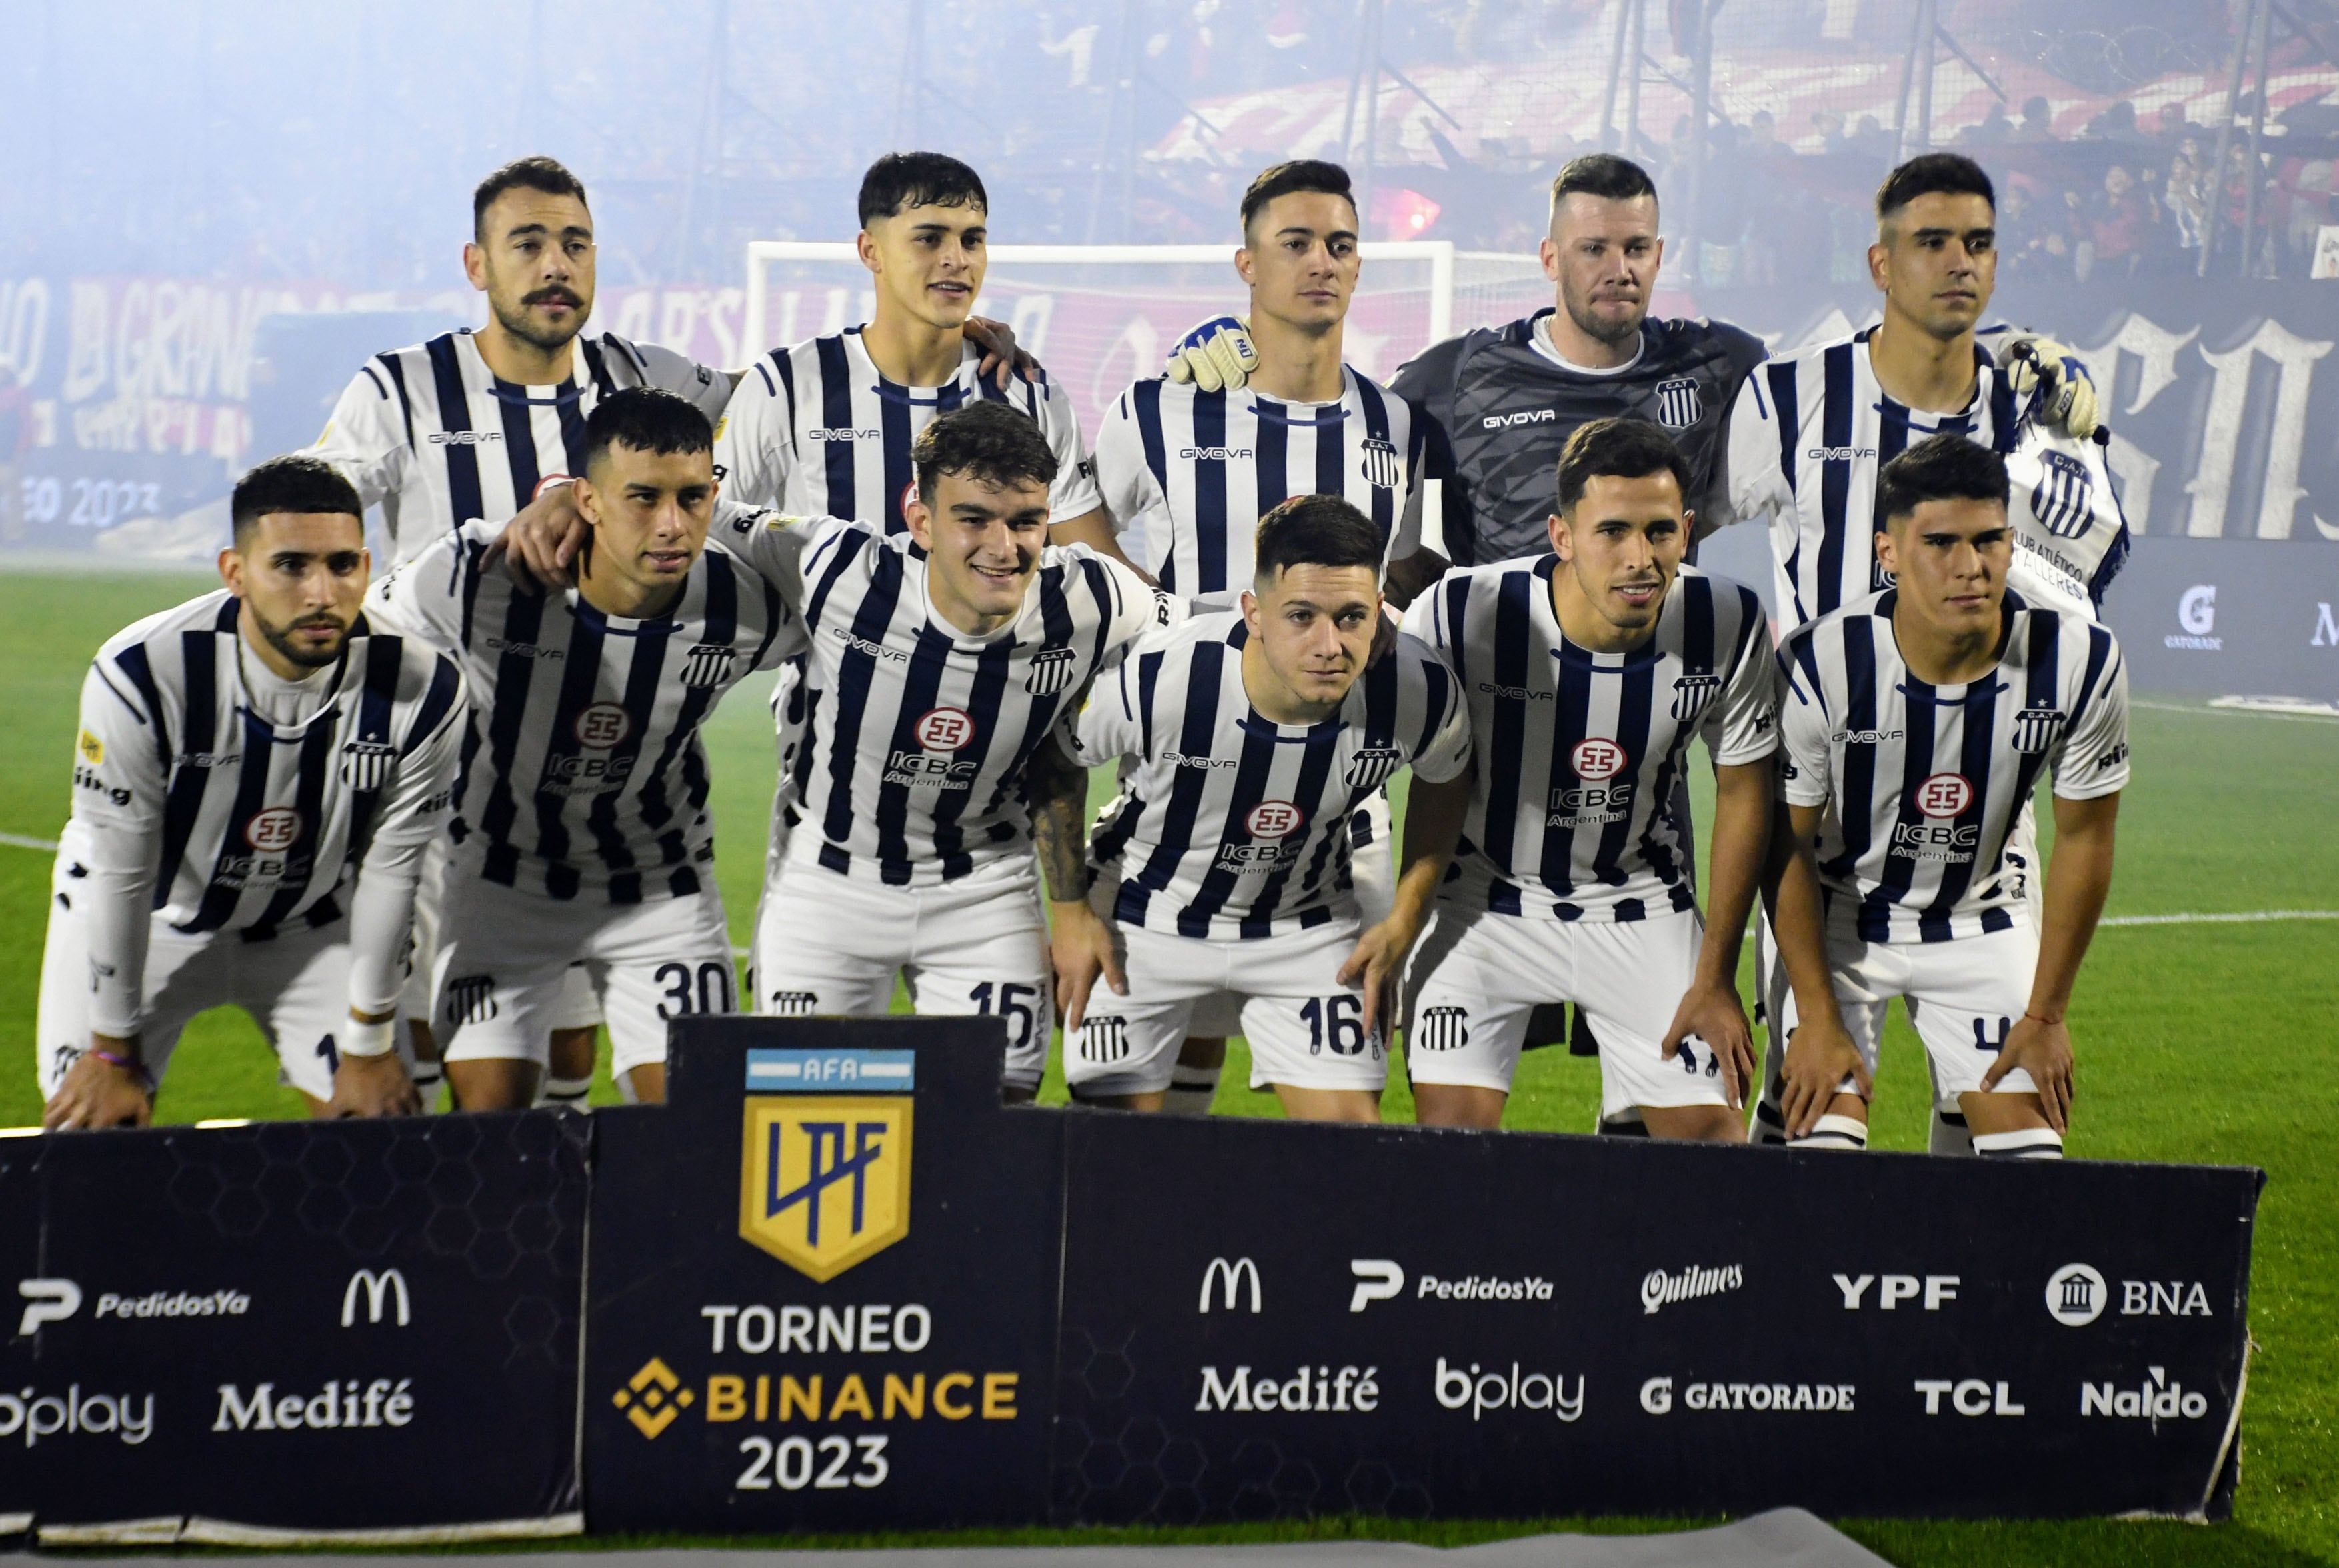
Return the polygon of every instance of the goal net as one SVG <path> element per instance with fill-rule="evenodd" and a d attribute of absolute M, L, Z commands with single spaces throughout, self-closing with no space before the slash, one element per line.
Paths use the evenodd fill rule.
<path fill-rule="evenodd" d="M 993 246 L 976 311 L 1009 322 L 1021 345 L 1045 366 L 1052 382 L 1070 395 L 1086 434 L 1096 431 L 1100 414 L 1132 380 L 1160 373 L 1168 347 L 1199 321 L 1245 309 L 1244 289 L 1233 268 L 1231 246 Z M 1363 266 L 1343 338 L 1346 359 L 1358 370 L 1384 380 L 1423 347 L 1475 326 L 1499 324 L 1549 303 L 1551 290 L 1535 256 L 1460 251 L 1443 241 L 1364 243 Z M 746 251 L 745 343 L 755 353 L 866 321 L 875 309 L 872 281 L 851 243 L 755 242 Z"/>

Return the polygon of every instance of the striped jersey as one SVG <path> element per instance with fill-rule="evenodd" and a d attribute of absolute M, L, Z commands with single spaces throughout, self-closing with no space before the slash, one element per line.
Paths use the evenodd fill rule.
<path fill-rule="evenodd" d="M 1089 702 L 1063 731 L 1072 757 L 1091 768 L 1128 759 L 1119 802 L 1092 836 L 1093 858 L 1123 868 L 1115 919 L 1178 936 L 1250 939 L 1358 918 L 1350 873 L 1350 818 L 1366 799 L 1405 765 L 1433 783 L 1456 777 L 1471 755 L 1466 714 L 1455 676 L 1426 645 L 1408 636 L 1357 678 L 1338 712 L 1316 725 L 1278 725 L 1251 706 L 1240 667 L 1248 633 L 1239 610 L 1205 613 L 1140 644 L 1112 674 L 1098 681 Z"/>
<path fill-rule="evenodd" d="M 887 535 L 873 523 L 826 518 L 786 520 L 802 540 L 800 600 L 809 647 L 810 734 L 797 754 L 790 851 L 841 873 L 922 887 L 956 879 L 1006 857 L 1031 853 L 1023 776 L 1031 754 L 1096 673 L 1116 662 L 1142 632 L 1179 619 L 1184 607 L 1122 566 L 1077 545 L 1046 547 L 1021 616 L 1002 629 L 979 639 L 947 624 L 931 606 L 925 555 L 906 533 Z"/>
<path fill-rule="evenodd" d="M 523 588 L 481 557 L 503 525 L 469 522 L 373 587 L 369 607 L 462 658 L 473 703 L 455 788 L 452 835 L 457 873 L 567 901 L 582 895 L 620 905 L 699 892 L 714 855 L 707 762 L 698 730 L 717 701 L 752 671 L 772 668 L 802 648 L 802 623 L 773 581 L 775 567 L 744 558 L 763 529 L 764 513 L 720 507 L 715 531 L 744 547 L 739 554 L 712 542 L 688 574 L 680 600 L 656 620 L 605 615 L 571 588 L 551 595 Z"/>
<path fill-rule="evenodd" d="M 1786 756 L 1781 787 L 1791 804 L 1828 807 L 1816 848 L 1830 922 L 1866 942 L 1939 942 L 2008 929 L 2028 911 L 2018 876 L 2003 875 L 2002 849 L 2043 768 L 2051 772 L 2058 797 L 2086 800 L 2119 791 L 2129 776 L 2125 661 L 2110 630 L 2076 613 L 2030 606 L 2008 591 L 1999 664 L 1987 677 L 1959 686 L 1926 685 L 1902 663 L 1891 622 L 1895 591 L 1862 598 L 1789 634 L 1778 652 L 1788 686 L 1780 720 Z"/>
<path fill-rule="evenodd" d="M 1406 628 L 1437 649 L 1460 679 L 1468 707 L 1476 764 L 1474 794 L 1457 853 L 1439 897 L 1510 915 L 1623 922 L 1693 908 L 1693 849 L 1689 824 L 1673 812 L 1692 736 L 1702 735 L 1717 765 L 1756 764 L 1776 752 L 1777 679 L 1760 598 L 1746 587 L 1683 566 L 1667 594 L 1653 636 L 1630 653 L 1594 653 L 1565 638 L 1551 600 L 1554 555 L 1450 573 L 1410 607 Z"/>
<path fill-rule="evenodd" d="M 1036 368 L 1028 377 L 1018 371 L 1007 390 L 977 371 L 982 351 L 965 343 L 957 377 L 941 387 L 914 387 L 884 378 L 866 350 L 861 326 L 772 350 L 746 372 L 717 427 L 716 460 L 728 499 L 799 515 L 851 518 L 882 525 L 888 534 L 905 531 L 903 506 L 913 485 L 913 444 L 933 418 L 984 398 L 1004 401 L 1038 419 L 1060 463 L 1051 489 L 1051 516 L 1059 522 L 1084 516 L 1101 503 L 1070 399 Z"/>
<path fill-rule="evenodd" d="M 134 1033 L 143 967 L 118 946 L 142 943 L 149 910 L 183 933 L 236 932 L 257 942 L 290 924 L 318 928 L 343 918 L 353 876 L 371 854 L 423 844 L 444 829 L 464 706 L 464 684 L 455 661 L 361 615 L 337 665 L 318 675 L 297 718 L 252 695 L 265 670 L 237 628 L 241 601 L 222 588 L 135 623 L 104 643 L 83 688 L 72 814 L 96 843 L 95 859 L 140 871 L 134 935 L 102 913 L 93 926 L 94 1021 L 101 1033 Z"/>
<path fill-rule="evenodd" d="M 1096 465 L 1104 500 L 1123 534 L 1141 529 L 1142 547 L 1133 551 L 1168 590 L 1194 597 L 1230 595 L 1252 586 L 1256 526 L 1266 512 L 1293 495 L 1342 495 L 1375 522 L 1387 544 L 1385 562 L 1408 557 L 1417 548 L 1426 428 L 1404 399 L 1344 364 L 1342 398 L 1325 403 L 1286 402 L 1251 389 L 1212 392 L 1159 378 L 1138 380 L 1124 391 L 1103 419 L 1096 441 Z"/>
<path fill-rule="evenodd" d="M 2071 612 L 2099 620 L 2105 590 L 2126 563 L 2131 547 L 2128 528 L 2106 459 L 2110 431 L 2101 426 L 2091 439 L 2074 439 L 2026 415 L 2005 458 L 2009 481 L 2008 515 L 2014 546 L 2006 583 L 2030 605 Z"/>
<path fill-rule="evenodd" d="M 612 333 L 575 339 L 571 379 L 557 385 L 531 386 L 502 380 L 489 369 L 468 330 L 377 355 L 361 367 L 341 396 L 313 452 L 343 471 L 368 506 L 381 505 L 395 565 L 411 559 L 433 541 L 472 519 L 504 520 L 519 512 L 548 479 L 572 478 L 584 472 L 586 419 L 599 398 L 616 390 L 648 384 L 692 399 L 714 422 L 730 394 L 727 376 L 656 345 L 637 345 Z"/>
<path fill-rule="evenodd" d="M 1782 623 L 1798 625 L 1890 586 L 1890 577 L 1875 562 L 1872 537 L 1884 525 L 1875 504 L 1879 469 L 1908 447 L 1940 431 L 1961 432 L 2004 453 L 2014 445 L 2018 419 L 2016 395 L 1981 343 L 1974 347 L 1978 390 L 1966 409 L 1947 416 L 1912 410 L 1881 392 L 1869 358 L 1872 328 L 1787 358 L 1771 360 L 1749 373 L 1732 410 L 1726 457 L 1726 504 L 1731 520 L 1769 520 L 1772 539 L 1779 616 Z"/>

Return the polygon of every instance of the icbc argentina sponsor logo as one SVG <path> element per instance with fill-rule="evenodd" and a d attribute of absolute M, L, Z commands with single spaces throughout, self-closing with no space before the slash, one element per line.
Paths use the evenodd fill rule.
<path fill-rule="evenodd" d="M 980 767 L 975 760 L 960 760 L 953 754 L 972 743 L 977 736 L 977 723 L 967 711 L 952 706 L 937 706 L 922 714 L 911 728 L 918 748 L 903 747 L 895 750 L 889 759 L 886 778 L 888 784 L 960 789 L 970 788 Z"/>
<path fill-rule="evenodd" d="M 1954 820 L 1970 809 L 1975 798 L 1974 786 L 1965 776 L 1953 773 L 1939 773 L 1925 778 L 1910 793 L 1910 803 L 1926 820 L 1920 823 L 1901 822 L 1895 824 L 1894 850 L 1913 859 L 1960 863 L 1973 859 L 1980 832 L 1978 823 L 1959 823 Z"/>
<path fill-rule="evenodd" d="M 1252 843 L 1222 844 L 1216 860 L 1218 869 L 1231 872 L 1276 868 L 1297 859 L 1301 846 L 1293 841 L 1306 823 L 1306 813 L 1292 802 L 1268 799 L 1251 806 L 1242 818 L 1243 828 Z"/>
<path fill-rule="evenodd" d="M 596 702 L 579 712 L 573 723 L 572 733 L 578 745 L 588 750 L 604 751 L 613 749 L 627 739 L 633 728 L 632 717 L 621 705 L 612 702 Z"/>

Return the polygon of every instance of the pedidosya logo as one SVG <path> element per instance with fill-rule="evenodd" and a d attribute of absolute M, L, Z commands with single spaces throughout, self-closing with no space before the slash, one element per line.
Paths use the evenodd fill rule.
<path fill-rule="evenodd" d="M 914 1052 L 905 1050 L 755 1049 L 747 1053 L 746 1086 L 781 1092 L 748 1095 L 744 1102 L 740 1232 L 743 1238 L 817 1281 L 828 1280 L 905 1237 L 909 1230 Z"/>

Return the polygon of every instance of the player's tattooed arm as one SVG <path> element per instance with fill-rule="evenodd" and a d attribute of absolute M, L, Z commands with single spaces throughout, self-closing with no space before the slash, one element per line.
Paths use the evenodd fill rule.
<path fill-rule="evenodd" d="M 2005 1045 L 1981 1080 L 1982 1091 L 1990 1092 L 2006 1074 L 2018 1068 L 2028 1071 L 2038 1091 L 2041 1112 L 2057 1133 L 2067 1134 L 2075 1089 L 2073 1051 L 2065 1016 L 2077 974 L 2100 917 L 2112 877 L 2118 793 L 2085 800 L 2054 799 L 2056 835 L 2046 883 L 2039 951 L 2031 994 L 2024 1014 L 2009 1030 Z"/>
<path fill-rule="evenodd" d="M 1081 1027 L 1089 997 L 1100 974 L 1120 994 L 1128 993 L 1113 928 L 1088 902 L 1094 877 L 1088 863 L 1083 821 L 1087 793 L 1087 770 L 1067 753 L 1059 738 L 1051 735 L 1034 754 L 1026 774 L 1027 797 L 1031 804 L 1035 845 L 1051 890 L 1051 962 L 1055 974 L 1057 1011 L 1068 1037 Z"/>
<path fill-rule="evenodd" d="M 1720 1065 L 1727 1100 L 1732 1109 L 1741 1109 L 1755 1067 L 1751 1028 L 1737 990 L 1736 976 L 1744 927 L 1762 874 L 1771 824 L 1773 764 L 1769 757 L 1752 763 L 1716 766 L 1717 794 L 1712 819 L 1709 912 L 1694 978 L 1682 1000 L 1662 1046 L 1663 1059 L 1673 1060 L 1683 1040 L 1693 1034 L 1707 1043 Z"/>
<path fill-rule="evenodd" d="M 1845 1028 L 1834 996 L 1826 952 L 1814 846 L 1826 808 L 1788 804 L 1772 840 L 1764 886 L 1775 938 L 1794 1000 L 1798 1020 L 1787 1041 L 1782 1109 L 1790 1139 L 1808 1134 L 1841 1094 L 1867 1100 L 1871 1091 L 1871 1077 Z M 1855 1087 L 1848 1091 L 1841 1087 L 1849 1079 Z"/>
<path fill-rule="evenodd" d="M 1338 975 L 1341 983 L 1358 986 L 1365 993 L 1362 1024 L 1367 1037 L 1394 1025 L 1394 998 L 1397 981 L 1458 843 L 1475 789 L 1475 771 L 1467 766 L 1453 779 L 1433 784 L 1416 775 L 1409 788 L 1403 839 L 1403 853 L 1389 917 L 1364 932 Z"/>

